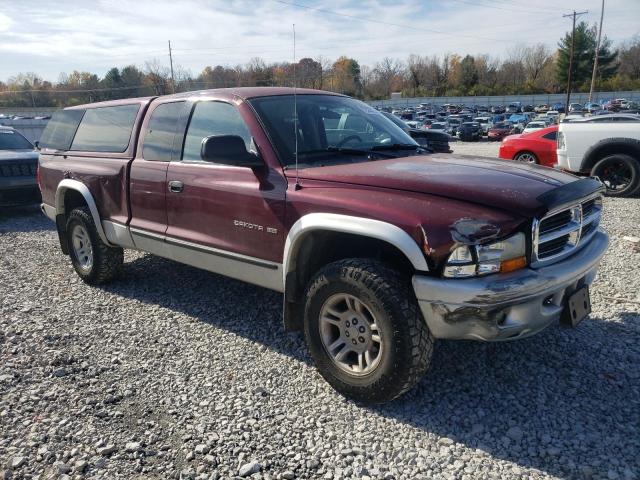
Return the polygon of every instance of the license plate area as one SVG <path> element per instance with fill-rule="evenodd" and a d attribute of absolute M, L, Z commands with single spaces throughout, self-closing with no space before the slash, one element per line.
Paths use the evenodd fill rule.
<path fill-rule="evenodd" d="M 563 319 L 565 324 L 575 327 L 591 313 L 591 304 L 588 286 L 584 286 L 569 296 L 563 314 Z"/>

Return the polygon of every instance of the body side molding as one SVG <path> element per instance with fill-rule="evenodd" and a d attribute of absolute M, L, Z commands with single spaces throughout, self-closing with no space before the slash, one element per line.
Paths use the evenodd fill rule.
<path fill-rule="evenodd" d="M 286 280 L 286 274 L 296 269 L 296 257 L 306 235 L 314 231 L 323 230 L 353 234 L 385 241 L 397 248 L 405 255 L 417 271 L 429 271 L 425 257 L 418 245 L 406 232 L 395 225 L 382 221 L 360 217 L 329 213 L 312 213 L 303 216 L 297 220 L 290 230 L 286 240 L 283 259 L 283 274 Z"/>
<path fill-rule="evenodd" d="M 63 179 L 58 185 L 55 197 L 55 206 L 57 215 L 61 215 L 65 211 L 64 200 L 64 195 L 67 190 L 75 190 L 81 194 L 87 204 L 90 211 L 99 235 L 102 241 L 109 246 L 113 246 L 109 241 L 106 236 L 94 198 L 86 185 L 79 181 L 70 179 Z"/>

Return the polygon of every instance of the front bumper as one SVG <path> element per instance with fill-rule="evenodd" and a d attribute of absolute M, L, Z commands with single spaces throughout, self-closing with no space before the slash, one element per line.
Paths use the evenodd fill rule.
<path fill-rule="evenodd" d="M 0 205 L 6 206 L 13 205 L 20 205 L 40 202 L 40 192 L 35 177 L 2 177 L 0 180 Z"/>
<path fill-rule="evenodd" d="M 538 269 L 529 268 L 506 274 L 499 274 L 470 279 L 446 279 L 417 275 L 413 277 L 413 287 L 425 320 L 435 338 L 448 339 L 463 339 L 487 341 L 499 341 L 523 338 L 537 333 L 559 319 L 562 313 L 567 297 L 577 289 L 592 283 L 595 278 L 598 265 L 608 246 L 608 235 L 599 229 L 590 242 L 577 252 L 563 261 Z"/>

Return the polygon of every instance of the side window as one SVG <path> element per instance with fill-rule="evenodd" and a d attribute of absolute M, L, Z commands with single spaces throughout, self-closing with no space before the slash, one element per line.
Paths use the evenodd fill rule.
<path fill-rule="evenodd" d="M 182 160 L 202 160 L 200 155 L 202 140 L 207 137 L 213 135 L 235 135 L 243 137 L 248 151 L 251 147 L 251 136 L 247 127 L 240 114 L 234 106 L 230 104 L 221 102 L 211 101 L 209 102 L 198 102 L 195 107 L 188 126 L 185 138 Z"/>
<path fill-rule="evenodd" d="M 126 151 L 130 141 L 133 127 L 139 108 L 139 104 L 87 109 L 77 130 L 75 137 L 70 150 L 81 151 L 120 153 Z"/>
<path fill-rule="evenodd" d="M 543 135 L 543 138 L 550 140 L 556 141 L 557 137 L 557 131 L 553 131 Z"/>
<path fill-rule="evenodd" d="M 151 115 L 145 134 L 142 151 L 143 158 L 147 160 L 166 161 L 172 160 L 173 145 L 178 121 L 186 103 L 182 101 L 162 104 L 155 108 Z"/>
<path fill-rule="evenodd" d="M 62 110 L 55 112 L 47 124 L 40 139 L 39 144 L 42 148 L 46 148 L 56 150 L 68 150 L 70 147 L 79 124 L 85 112 L 83 109 L 74 109 L 70 110 Z"/>

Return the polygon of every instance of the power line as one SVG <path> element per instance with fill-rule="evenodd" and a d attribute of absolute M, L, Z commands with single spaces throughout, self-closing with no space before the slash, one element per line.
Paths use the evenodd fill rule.
<path fill-rule="evenodd" d="M 498 39 L 454 33 L 421 27 L 416 27 L 409 25 L 365 18 L 360 16 L 347 14 L 325 9 L 282 0 L 274 0 L 278 3 L 308 10 L 316 11 L 321 13 L 353 19 L 358 21 L 398 27 L 406 29 L 422 31 L 428 31 L 439 34 L 456 37 L 465 37 L 493 41 L 503 41 Z"/>
<path fill-rule="evenodd" d="M 545 14 L 550 16 L 549 11 L 535 11 L 523 9 L 514 9 L 480 3 L 476 0 L 472 1 L 468 0 L 452 0 L 459 3 L 463 3 L 471 5 L 478 7 L 483 7 L 495 9 L 499 10 L 508 11 L 519 13 L 527 13 L 539 15 Z"/>

